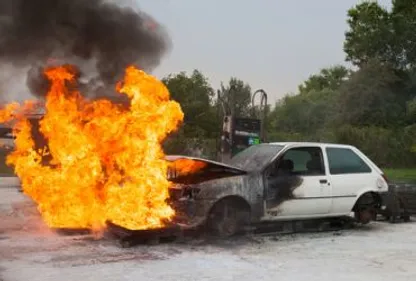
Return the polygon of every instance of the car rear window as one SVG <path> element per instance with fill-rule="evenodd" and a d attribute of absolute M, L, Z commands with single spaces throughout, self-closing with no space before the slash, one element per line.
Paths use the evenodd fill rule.
<path fill-rule="evenodd" d="M 371 173 L 372 171 L 370 167 L 352 150 L 348 148 L 341 148 L 329 147 L 325 149 L 327 154 L 329 165 L 329 169 L 331 174 L 348 174 L 367 173 Z"/>

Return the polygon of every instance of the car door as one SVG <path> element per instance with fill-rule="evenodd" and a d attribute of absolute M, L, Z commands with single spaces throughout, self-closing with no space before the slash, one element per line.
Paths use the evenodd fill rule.
<path fill-rule="evenodd" d="M 335 214 L 349 214 L 355 202 L 357 195 L 360 191 L 369 187 L 376 181 L 376 177 L 372 177 L 372 169 L 352 148 L 348 147 L 329 146 L 324 149 L 328 159 L 329 176 L 333 190 L 333 204 L 331 212 Z"/>
<path fill-rule="evenodd" d="M 324 157 L 321 146 L 304 146 L 290 148 L 269 167 L 265 174 L 266 194 L 266 218 L 274 220 L 299 218 L 325 215 L 330 212 L 332 203 L 332 187 L 329 182 L 326 173 Z"/>

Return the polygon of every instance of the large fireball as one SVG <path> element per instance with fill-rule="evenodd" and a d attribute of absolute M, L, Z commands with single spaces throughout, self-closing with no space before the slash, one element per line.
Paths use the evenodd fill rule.
<path fill-rule="evenodd" d="M 85 99 L 75 89 L 75 73 L 69 65 L 46 69 L 45 73 L 52 85 L 46 97 L 45 114 L 40 123 L 40 131 L 47 140 L 48 147 L 36 151 L 29 120 L 17 112 L 22 111 L 29 105 L 10 104 L 0 111 L 0 122 L 6 122 L 14 118 L 15 149 L 7 158 L 7 163 L 15 167 L 15 171 L 22 183 L 23 191 L 35 201 L 42 216 L 49 227 L 56 228 L 83 228 L 98 229 L 103 228 L 107 220 L 129 229 L 147 229 L 163 226 L 175 213 L 167 203 L 170 182 L 166 179 L 168 164 L 165 160 L 161 144 L 168 134 L 176 129 L 183 119 L 183 113 L 178 103 L 170 100 L 169 93 L 165 86 L 155 78 L 133 67 L 127 67 L 124 80 L 118 86 L 117 91 L 131 100 L 128 108 L 105 100 L 91 101 Z"/>

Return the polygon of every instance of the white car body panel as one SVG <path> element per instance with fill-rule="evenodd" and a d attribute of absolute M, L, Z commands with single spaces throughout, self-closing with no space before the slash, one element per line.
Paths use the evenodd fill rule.
<path fill-rule="evenodd" d="M 275 158 L 281 157 L 284 153 L 293 148 L 310 147 L 320 147 L 322 150 L 326 174 L 321 176 L 302 176 L 303 182 L 293 192 L 295 198 L 284 202 L 277 207 L 268 209 L 265 203 L 265 215 L 261 220 L 289 220 L 328 217 L 351 216 L 352 209 L 359 197 L 365 193 L 370 192 L 387 192 L 388 185 L 382 175 L 382 171 L 367 157 L 363 153 L 353 146 L 333 144 L 302 142 L 304 143 L 272 143 L 286 146 Z M 338 148 L 346 148 L 351 150 L 357 154 L 371 169 L 371 173 L 356 174 L 345 174 L 331 175 L 326 150 L 327 147 Z M 327 183 L 321 183 L 320 180 L 327 180 Z"/>
<path fill-rule="evenodd" d="M 282 203 L 277 207 L 267 209 L 267 213 L 273 215 L 274 211 L 278 214 L 273 216 L 280 219 L 286 219 L 296 217 L 305 217 L 312 215 L 311 210 L 313 210 L 313 215 L 327 215 L 330 213 L 332 205 L 331 194 L 331 186 L 327 186 L 327 184 L 320 184 L 319 180 L 324 177 L 320 176 L 312 176 L 308 177 L 305 177 L 301 185 L 294 190 L 293 194 L 296 199 L 288 200 Z"/>

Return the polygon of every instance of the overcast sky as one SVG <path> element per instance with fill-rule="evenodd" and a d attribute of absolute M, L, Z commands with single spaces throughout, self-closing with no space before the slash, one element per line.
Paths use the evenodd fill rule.
<path fill-rule="evenodd" d="M 344 62 L 343 45 L 344 33 L 347 28 L 346 21 L 347 10 L 362 1 L 356 0 L 210 0 L 139 0 L 139 7 L 151 15 L 167 28 L 173 41 L 173 49 L 154 73 L 159 77 L 182 71 L 189 72 L 196 68 L 200 70 L 209 78 L 212 85 L 217 89 L 221 81 L 228 81 L 230 76 L 235 76 L 251 84 L 254 89 L 263 88 L 269 95 L 273 101 L 289 92 L 296 92 L 298 84 L 322 68 Z M 389 6 L 390 0 L 379 0 L 383 6 Z"/>

